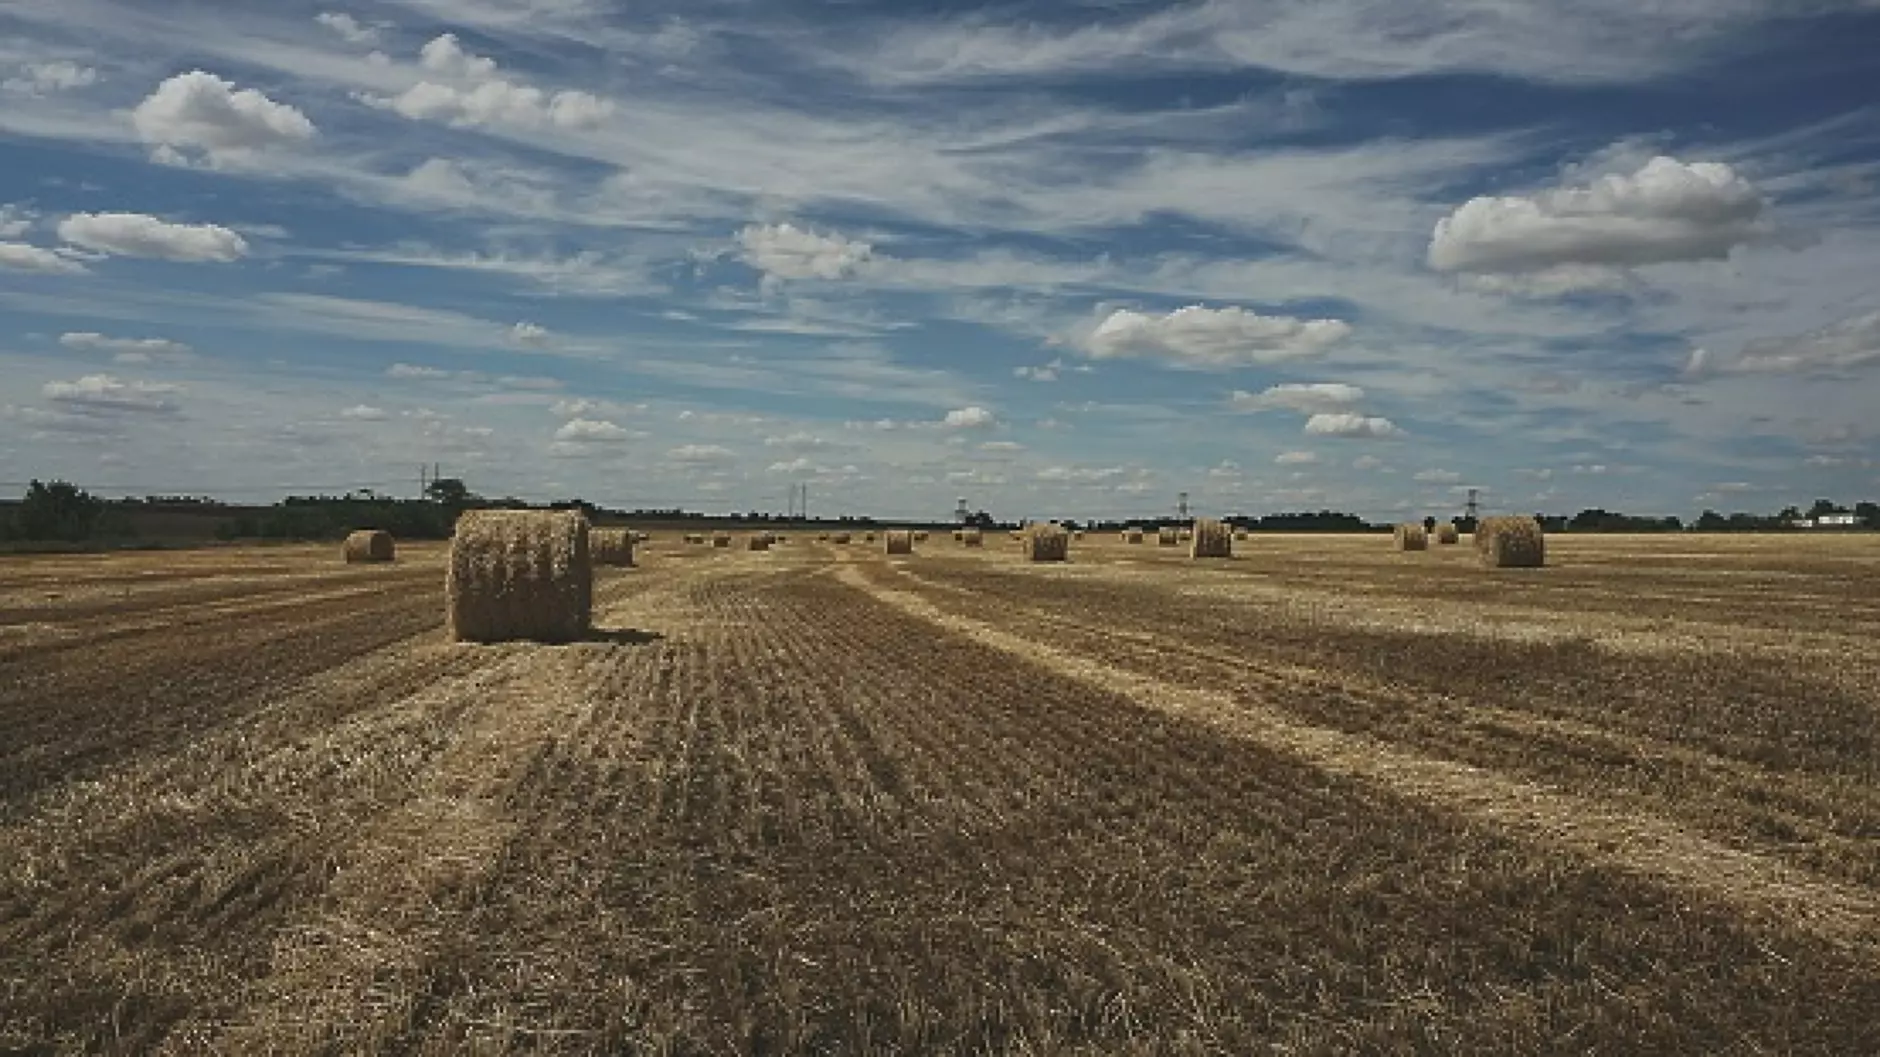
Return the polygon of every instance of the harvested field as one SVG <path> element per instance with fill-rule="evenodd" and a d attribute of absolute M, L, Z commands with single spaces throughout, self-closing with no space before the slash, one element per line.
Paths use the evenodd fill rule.
<path fill-rule="evenodd" d="M 566 646 L 449 644 L 443 630 L 443 547 L 410 542 L 392 567 L 347 568 L 325 547 L 4 559 L 0 573 L 0 1052 L 1275 1052 L 1880 1053 L 1880 655 L 1880 538 L 1552 537 L 1544 569 L 1486 576 L 1471 548 L 1439 548 L 1408 562 L 1374 538 L 1254 536 L 1259 561 L 1208 564 L 1092 532 L 1071 564 L 1031 564 L 1012 548 L 939 547 L 912 563 L 826 540 L 764 553 L 652 549 L 636 573 L 595 579 L 591 639 Z"/>

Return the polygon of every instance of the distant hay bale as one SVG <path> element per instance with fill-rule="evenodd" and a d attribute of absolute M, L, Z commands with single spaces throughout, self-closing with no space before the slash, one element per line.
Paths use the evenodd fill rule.
<path fill-rule="evenodd" d="M 706 541 L 702 534 L 694 533 L 689 533 L 684 536 L 684 542 L 688 544 L 702 544 Z"/>
<path fill-rule="evenodd" d="M 1191 533 L 1192 538 L 1190 552 L 1191 558 L 1232 558 L 1232 532 L 1227 524 L 1211 519 L 1199 519 L 1195 523 Z"/>
<path fill-rule="evenodd" d="M 1538 521 L 1530 517 L 1485 517 L 1478 523 L 1475 534 L 1475 547 L 1484 566 L 1499 568 L 1535 568 L 1544 566 L 1544 532 Z"/>
<path fill-rule="evenodd" d="M 828 542 L 830 539 L 830 534 L 826 532 L 817 533 L 816 539 L 821 542 Z"/>
<path fill-rule="evenodd" d="M 729 548 L 731 543 L 731 535 L 727 532 L 720 531 L 712 533 L 711 543 L 714 548 Z"/>
<path fill-rule="evenodd" d="M 1425 551 L 1428 546 L 1428 533 L 1423 523 L 1402 523 L 1395 527 L 1393 532 L 1394 544 L 1399 551 Z"/>
<path fill-rule="evenodd" d="M 876 534 L 873 532 L 867 532 L 864 537 L 864 542 L 872 543 L 876 541 Z"/>
<path fill-rule="evenodd" d="M 1440 545 L 1455 545 L 1459 543 L 1459 530 L 1453 522 L 1442 522 L 1436 527 L 1436 542 Z"/>
<path fill-rule="evenodd" d="M 956 542 L 963 541 L 965 534 L 964 530 L 958 529 L 952 531 L 953 538 Z"/>
<path fill-rule="evenodd" d="M 979 528 L 963 530 L 957 534 L 963 546 L 971 548 L 979 548 L 983 546 L 983 533 Z"/>
<path fill-rule="evenodd" d="M 1022 530 L 1011 530 L 1008 534 L 1011 539 L 1019 542 L 1023 542 L 1025 538 L 1025 532 Z"/>
<path fill-rule="evenodd" d="M 850 543 L 852 534 L 845 532 L 834 533 L 831 537 L 831 542 L 837 544 L 845 545 Z"/>
<path fill-rule="evenodd" d="M 915 530 L 913 533 L 913 541 L 917 543 L 926 542 L 929 538 L 929 532 L 925 530 Z"/>
<path fill-rule="evenodd" d="M 1072 531 L 1072 537 L 1073 541 L 1082 541 L 1084 538 L 1084 531 L 1080 530 Z"/>
<path fill-rule="evenodd" d="M 885 552 L 890 555 L 911 555 L 913 551 L 915 536 L 914 532 L 892 530 L 885 533 Z"/>
<path fill-rule="evenodd" d="M 1179 529 L 1178 542 L 1188 542 L 1192 540 L 1193 534 L 1191 529 Z"/>
<path fill-rule="evenodd" d="M 766 552 L 771 548 L 771 538 L 766 534 L 755 534 L 747 537 L 747 551 Z"/>
<path fill-rule="evenodd" d="M 349 534 L 344 541 L 343 554 L 346 563 L 377 563 L 395 561 L 395 540 L 387 530 L 358 530 Z"/>
<path fill-rule="evenodd" d="M 1061 526 L 1047 522 L 1030 525 L 1022 534 L 1025 559 L 1032 562 L 1066 561 L 1068 557 L 1070 536 Z"/>
<path fill-rule="evenodd" d="M 1239 541 L 1244 541 L 1249 539 L 1249 534 L 1247 530 L 1243 528 L 1235 528 L 1232 535 L 1234 540 Z"/>
<path fill-rule="evenodd" d="M 1158 530 L 1158 545 L 1166 547 L 1178 546 L 1180 540 L 1179 531 L 1173 527 L 1163 527 Z"/>
<path fill-rule="evenodd" d="M 1144 542 L 1144 533 L 1142 529 L 1138 527 L 1132 527 L 1123 532 L 1123 539 L 1125 543 L 1139 545 Z"/>
<path fill-rule="evenodd" d="M 590 557 L 595 565 L 630 567 L 634 566 L 634 535 L 629 529 L 591 528 L 589 534 Z"/>
<path fill-rule="evenodd" d="M 446 586 L 447 619 L 450 637 L 457 642 L 498 642 L 520 640 L 554 643 L 575 641 L 588 635 L 592 609 L 592 577 L 589 521 L 578 511 L 502 511 L 468 511 L 458 519 L 451 543 Z"/>

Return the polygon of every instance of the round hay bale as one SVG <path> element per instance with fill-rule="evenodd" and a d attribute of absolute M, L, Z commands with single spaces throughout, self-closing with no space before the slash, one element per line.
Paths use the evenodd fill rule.
<path fill-rule="evenodd" d="M 1245 541 L 1249 539 L 1249 534 L 1247 530 L 1243 528 L 1236 528 L 1233 532 L 1233 539 L 1236 541 Z"/>
<path fill-rule="evenodd" d="M 712 533 L 711 543 L 714 548 L 728 549 L 731 544 L 731 537 L 728 532 L 720 531 Z"/>
<path fill-rule="evenodd" d="M 1197 519 L 1191 533 L 1190 555 L 1192 559 L 1232 557 L 1232 532 L 1226 523 L 1211 519 Z"/>
<path fill-rule="evenodd" d="M 979 548 L 983 546 L 983 533 L 978 527 L 964 530 L 958 534 L 963 546 L 970 548 Z"/>
<path fill-rule="evenodd" d="M 771 543 L 770 537 L 766 534 L 757 534 L 747 537 L 746 550 L 756 552 L 766 552 L 770 549 Z"/>
<path fill-rule="evenodd" d="M 1459 530 L 1453 522 L 1441 522 L 1436 529 L 1436 542 L 1440 545 L 1455 545 L 1459 543 Z"/>
<path fill-rule="evenodd" d="M 851 542 L 851 534 L 846 532 L 838 532 L 831 535 L 831 542 L 835 544 L 846 545 Z"/>
<path fill-rule="evenodd" d="M 1131 527 L 1124 532 L 1123 537 L 1124 542 L 1128 544 L 1139 545 L 1144 542 L 1144 533 L 1142 529 L 1138 527 Z"/>
<path fill-rule="evenodd" d="M 468 511 L 459 518 L 451 544 L 446 586 L 447 616 L 450 638 L 460 642 L 497 642 L 521 640 L 554 643 L 575 641 L 588 635 L 592 608 L 592 576 L 588 519 L 578 511 L 504 511 Z"/>
<path fill-rule="evenodd" d="M 1394 544 L 1399 551 L 1425 551 L 1428 546 L 1428 534 L 1424 524 L 1413 522 L 1396 525 L 1393 531 Z"/>
<path fill-rule="evenodd" d="M 1030 525 L 1023 533 L 1023 547 L 1026 560 L 1033 562 L 1060 562 L 1068 559 L 1070 536 L 1061 526 L 1049 522 Z"/>
<path fill-rule="evenodd" d="M 702 534 L 694 533 L 689 533 L 684 536 L 685 543 L 696 545 L 705 543 L 705 538 Z"/>
<path fill-rule="evenodd" d="M 610 528 L 591 528 L 589 534 L 589 546 L 591 559 L 595 565 L 630 567 L 634 566 L 634 549 L 633 534 L 630 530 Z"/>
<path fill-rule="evenodd" d="M 864 537 L 864 542 L 872 543 L 876 541 L 876 534 L 873 532 L 867 532 Z"/>
<path fill-rule="evenodd" d="M 1530 517 L 1484 517 L 1478 524 L 1475 535 L 1475 546 L 1483 566 L 1494 568 L 1536 568 L 1544 566 L 1544 532 L 1538 521 Z"/>
<path fill-rule="evenodd" d="M 953 538 L 956 542 L 963 541 L 965 535 L 964 530 L 958 529 L 952 531 Z"/>
<path fill-rule="evenodd" d="M 1171 547 L 1179 545 L 1180 541 L 1180 535 L 1178 529 L 1171 527 L 1163 527 L 1158 530 L 1158 546 Z"/>
<path fill-rule="evenodd" d="M 885 553 L 891 555 L 912 555 L 914 548 L 915 534 L 910 531 L 900 531 L 892 530 L 885 533 Z"/>
<path fill-rule="evenodd" d="M 913 538 L 914 542 L 919 543 L 926 542 L 929 537 L 929 532 L 925 530 L 917 530 L 913 532 Z"/>
<path fill-rule="evenodd" d="M 371 563 L 392 562 L 395 558 L 395 543 L 391 534 L 383 530 L 356 530 L 347 536 L 343 545 L 343 556 L 346 563 Z"/>

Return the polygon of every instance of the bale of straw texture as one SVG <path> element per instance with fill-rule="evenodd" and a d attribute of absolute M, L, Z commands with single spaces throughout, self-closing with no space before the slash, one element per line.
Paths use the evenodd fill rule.
<path fill-rule="evenodd" d="M 836 533 L 831 536 L 831 543 L 847 545 L 851 540 L 851 534 L 844 532 Z"/>
<path fill-rule="evenodd" d="M 767 534 L 756 534 L 747 537 L 747 550 L 767 552 L 770 548 L 772 542 Z"/>
<path fill-rule="evenodd" d="M 916 535 L 910 531 L 898 531 L 892 530 L 885 533 L 885 553 L 892 555 L 912 555 Z"/>
<path fill-rule="evenodd" d="M 1191 541 L 1193 534 L 1192 530 L 1188 529 L 1180 529 L 1178 538 L 1180 542 L 1187 542 Z"/>
<path fill-rule="evenodd" d="M 391 534 L 383 530 L 359 530 L 348 534 L 343 545 L 343 555 L 346 563 L 372 563 L 393 561 L 395 556 L 395 544 Z"/>
<path fill-rule="evenodd" d="M 1484 566 L 1501 568 L 1526 567 L 1538 568 L 1544 565 L 1544 532 L 1538 521 L 1530 517 L 1484 517 L 1477 526 L 1474 543 Z"/>
<path fill-rule="evenodd" d="M 1233 531 L 1233 539 L 1237 541 L 1245 541 L 1249 539 L 1249 534 L 1247 530 L 1238 528 Z"/>
<path fill-rule="evenodd" d="M 912 533 L 914 542 L 926 542 L 929 538 L 929 532 L 925 530 L 917 530 Z"/>
<path fill-rule="evenodd" d="M 1427 551 L 1428 541 L 1428 532 L 1422 523 L 1404 523 L 1395 526 L 1393 534 L 1396 549 L 1403 551 Z"/>
<path fill-rule="evenodd" d="M 963 541 L 965 535 L 964 530 L 955 529 L 957 530 L 953 530 L 952 535 L 955 541 Z"/>
<path fill-rule="evenodd" d="M 1142 529 L 1133 527 L 1124 532 L 1124 543 L 1140 545 L 1144 542 L 1144 534 Z"/>
<path fill-rule="evenodd" d="M 1459 543 L 1459 530 L 1453 522 L 1441 522 L 1436 529 L 1436 542 L 1441 545 L 1455 545 Z"/>
<path fill-rule="evenodd" d="M 1163 527 L 1158 530 L 1158 546 L 1177 546 L 1181 540 L 1178 530 L 1172 527 Z"/>
<path fill-rule="evenodd" d="M 1009 537 L 1015 541 L 1023 542 L 1026 533 L 1022 530 L 1011 530 L 1009 533 Z"/>
<path fill-rule="evenodd" d="M 963 530 L 957 534 L 961 541 L 963 546 L 971 548 L 978 548 L 983 546 L 983 534 L 978 528 Z"/>
<path fill-rule="evenodd" d="M 1068 558 L 1070 535 L 1060 526 L 1048 523 L 1030 525 L 1023 533 L 1023 547 L 1026 560 L 1033 562 L 1064 561 Z"/>
<path fill-rule="evenodd" d="M 1212 558 L 1232 558 L 1232 531 L 1226 524 L 1212 519 L 1200 519 L 1195 522 L 1192 532 L 1190 555 L 1193 559 Z"/>
<path fill-rule="evenodd" d="M 591 560 L 597 565 L 632 567 L 634 563 L 634 535 L 630 530 L 618 529 L 590 528 L 589 541 Z"/>
<path fill-rule="evenodd" d="M 1072 537 L 1073 541 L 1082 541 L 1084 538 L 1084 531 L 1080 530 L 1072 532 Z"/>
<path fill-rule="evenodd" d="M 876 541 L 876 534 L 873 532 L 867 532 L 864 537 L 864 541 L 867 542 L 872 543 Z"/>
<path fill-rule="evenodd" d="M 552 643 L 575 641 L 588 635 L 592 608 L 592 575 L 588 521 L 579 511 L 470 511 L 460 516 L 452 539 L 446 585 L 447 617 L 451 639 L 461 642 L 494 642 L 524 640 Z"/>
<path fill-rule="evenodd" d="M 702 534 L 691 533 L 684 536 L 685 543 L 690 544 L 702 544 L 706 541 Z"/>
<path fill-rule="evenodd" d="M 731 535 L 727 532 L 714 532 L 711 538 L 711 543 L 714 548 L 729 548 L 731 543 Z"/>

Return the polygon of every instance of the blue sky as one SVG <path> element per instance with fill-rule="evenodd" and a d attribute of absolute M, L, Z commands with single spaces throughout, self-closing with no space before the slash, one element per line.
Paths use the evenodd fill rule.
<path fill-rule="evenodd" d="M 438 462 L 483 493 L 716 510 L 783 509 L 791 484 L 807 481 L 815 511 L 940 517 L 960 495 L 1000 516 L 1156 516 L 1184 490 L 1203 513 L 1332 507 L 1392 518 L 1451 512 L 1474 486 L 1488 511 L 1760 509 L 1880 495 L 1880 59 L 1877 0 L 1328 0 L 826 3 L 737 0 L 411 0 L 246 4 L 63 0 L 0 8 L 0 488 L 58 475 L 110 493 L 185 492 L 268 500 L 288 490 L 415 492 L 419 465 Z"/>

